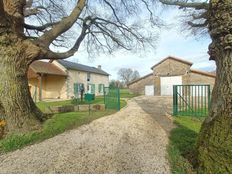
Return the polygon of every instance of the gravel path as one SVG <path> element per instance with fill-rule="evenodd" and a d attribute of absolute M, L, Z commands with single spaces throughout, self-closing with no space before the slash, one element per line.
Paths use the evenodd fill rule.
<path fill-rule="evenodd" d="M 73 174 L 169 174 L 170 170 L 167 158 L 166 147 L 168 140 L 167 133 L 150 114 L 140 107 L 139 102 L 145 99 L 144 97 L 138 97 L 128 102 L 128 106 L 121 111 L 113 115 L 96 120 L 75 130 L 69 131 L 50 139 L 46 140 L 41 143 L 33 145 L 17 151 L 0 156 L 0 174 L 41 174 L 45 173 L 54 174 L 62 173 Z"/>

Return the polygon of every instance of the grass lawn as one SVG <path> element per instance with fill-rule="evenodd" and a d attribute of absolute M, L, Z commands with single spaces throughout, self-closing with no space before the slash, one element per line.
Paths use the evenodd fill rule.
<path fill-rule="evenodd" d="M 3 140 L 0 140 L 0 153 L 3 153 L 15 150 L 26 146 L 31 144 L 40 142 L 46 139 L 47 139 L 71 129 L 76 128 L 84 124 L 87 124 L 94 120 L 114 113 L 118 111 L 114 110 L 106 110 L 104 111 L 91 111 L 91 112 L 89 116 L 89 112 L 73 112 L 56 114 L 51 118 L 45 121 L 42 126 L 42 129 L 38 131 L 34 131 L 29 133 L 23 134 L 16 134 L 5 137 Z M 121 100 L 121 108 L 126 106 L 126 102 L 125 100 Z M 46 103 L 44 102 L 42 106 L 46 107 Z M 68 101 L 64 101 L 62 104 L 68 103 Z M 57 104 L 52 102 L 50 103 L 49 101 L 49 104 Z"/>
<path fill-rule="evenodd" d="M 88 103 L 87 102 L 83 100 L 81 103 L 81 101 L 67 100 L 63 100 L 65 101 L 61 101 L 47 102 L 43 101 L 39 102 L 36 104 L 38 108 L 39 106 L 40 110 L 44 112 L 46 109 L 46 107 L 55 106 L 59 106 L 70 105 L 77 104 L 77 103 L 81 105 L 86 104 L 90 104 Z M 104 104 L 104 96 L 98 96 L 95 98 L 96 99 L 90 102 L 92 104 Z"/>
<path fill-rule="evenodd" d="M 51 118 L 45 121 L 42 126 L 41 130 L 35 131 L 29 133 L 23 134 L 18 134 L 10 135 L 6 137 L 2 140 L 0 140 L 0 153 L 3 153 L 19 149 L 31 144 L 40 142 L 47 139 L 71 129 L 76 128 L 84 124 L 87 124 L 94 120 L 104 116 L 112 114 L 118 112 L 115 110 L 107 110 L 105 111 L 91 111 L 91 113 L 89 116 L 89 112 L 76 112 L 62 113 L 56 114 Z M 46 109 L 46 107 L 53 106 L 60 106 L 77 104 L 72 100 L 66 100 L 64 101 L 46 102 L 42 101 L 37 103 L 37 106 L 44 112 Z M 91 104 L 104 104 L 104 96 L 97 96 L 94 101 L 91 102 Z M 129 94 L 128 90 L 122 90 L 121 97 L 126 98 L 132 98 L 134 95 Z M 127 103 L 125 100 L 121 100 L 120 103 L 121 108 L 125 107 Z M 89 104 L 85 101 L 81 102 L 79 101 L 78 104 Z"/>
<path fill-rule="evenodd" d="M 70 105 L 77 104 L 81 105 L 85 104 L 89 104 L 89 103 L 83 100 L 82 102 L 80 101 L 69 100 L 65 100 L 63 101 L 59 101 L 47 102 L 43 101 L 39 102 L 36 104 L 38 108 L 40 108 L 41 111 L 45 112 L 46 108 L 46 107 L 55 106 L 59 106 Z M 137 96 L 139 95 L 134 94 L 130 94 L 128 90 L 129 89 L 120 89 L 120 97 L 123 98 L 127 98 L 129 99 Z M 97 96 L 94 101 L 91 102 L 91 104 L 104 104 L 104 96 Z M 120 101 L 122 102 L 125 100 Z"/>
<path fill-rule="evenodd" d="M 120 89 L 120 97 L 123 98 L 132 98 L 138 96 L 138 94 L 130 94 L 128 89 Z"/>
<path fill-rule="evenodd" d="M 195 150 L 198 133 L 199 133 L 201 125 L 203 121 L 203 118 L 199 119 L 195 117 L 179 116 L 173 118 L 175 118 L 175 123 L 177 124 L 177 128 L 174 128 L 171 132 L 170 137 L 170 141 L 168 149 L 170 163 L 171 165 L 171 169 L 173 174 L 190 174 L 197 173 L 195 172 L 193 167 L 196 163 L 196 150 Z"/>

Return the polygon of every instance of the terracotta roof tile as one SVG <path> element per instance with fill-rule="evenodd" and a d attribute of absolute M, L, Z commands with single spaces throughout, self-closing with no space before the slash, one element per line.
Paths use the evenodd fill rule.
<path fill-rule="evenodd" d="M 30 65 L 29 70 L 28 72 L 29 76 L 33 76 L 38 73 L 44 74 L 57 75 L 63 76 L 67 76 L 66 72 L 65 72 L 56 66 L 51 63 L 47 62 L 40 61 L 36 61 L 34 62 Z"/>
<path fill-rule="evenodd" d="M 195 73 L 208 76 L 212 77 L 216 77 L 216 75 L 212 73 L 208 72 L 207 72 L 196 70 L 191 69 L 190 71 L 194 73 Z"/>
<path fill-rule="evenodd" d="M 27 73 L 27 77 L 30 79 L 31 78 L 37 78 L 38 77 L 38 73 L 37 75 L 29 66 L 29 69 Z"/>

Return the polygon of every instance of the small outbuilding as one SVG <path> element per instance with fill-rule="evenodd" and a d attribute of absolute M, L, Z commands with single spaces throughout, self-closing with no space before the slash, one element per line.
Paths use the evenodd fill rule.
<path fill-rule="evenodd" d="M 212 90 L 215 82 L 215 74 L 196 70 L 191 69 L 192 63 L 188 61 L 178 58 L 171 56 L 169 56 L 156 64 L 153 66 L 151 68 L 153 72 L 132 82 L 128 85 L 130 92 L 138 94 L 147 95 L 156 95 L 169 96 L 173 94 L 173 85 L 196 85 L 209 84 Z"/>

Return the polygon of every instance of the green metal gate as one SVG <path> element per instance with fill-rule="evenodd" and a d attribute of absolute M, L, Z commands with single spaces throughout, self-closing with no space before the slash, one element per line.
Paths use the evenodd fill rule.
<path fill-rule="evenodd" d="M 173 88 L 173 115 L 194 116 L 207 116 L 210 106 L 210 97 L 211 99 L 210 85 L 174 85 Z"/>
<path fill-rule="evenodd" d="M 121 89 L 117 88 L 104 87 L 104 98 L 105 108 L 108 109 L 115 109 L 120 110 L 120 90 Z"/>

